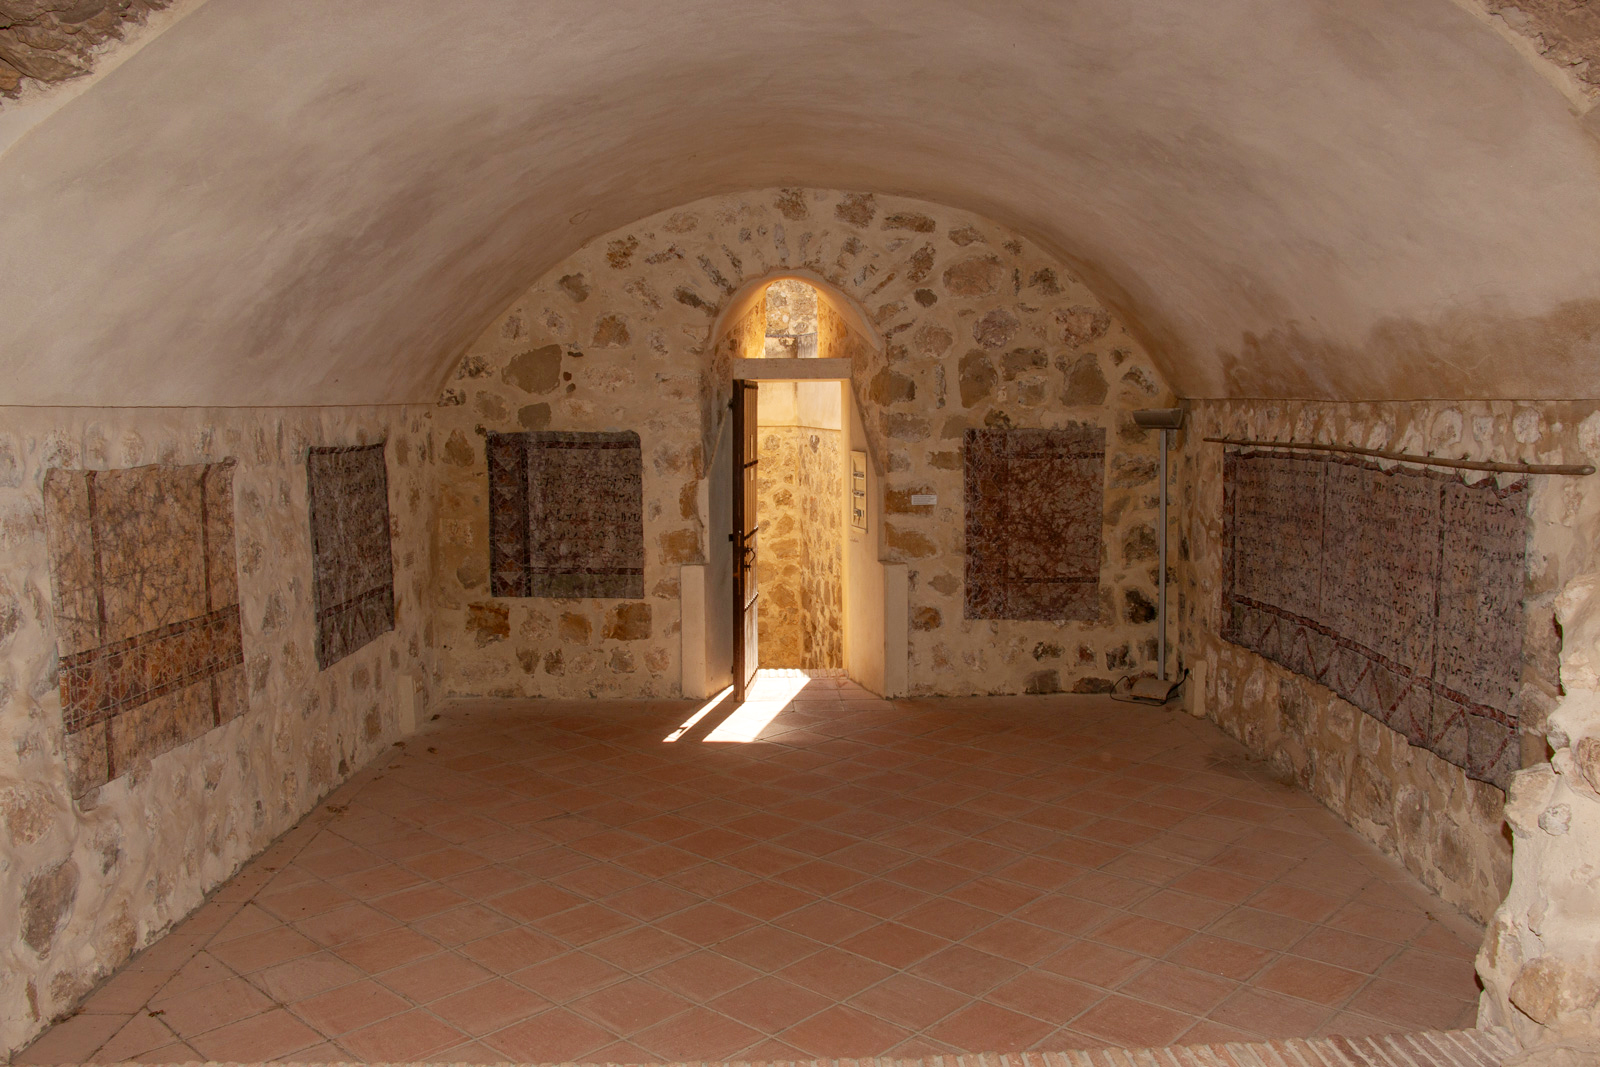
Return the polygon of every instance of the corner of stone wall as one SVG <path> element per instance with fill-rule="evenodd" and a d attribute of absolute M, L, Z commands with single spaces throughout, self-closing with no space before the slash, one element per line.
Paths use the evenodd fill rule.
<path fill-rule="evenodd" d="M 1199 444 L 1204 434 L 1401 446 L 1410 452 L 1471 451 L 1485 458 L 1579 463 L 1600 457 L 1600 415 L 1592 402 L 1447 401 L 1366 405 L 1299 402 L 1197 401 L 1179 456 L 1179 634 L 1185 659 L 1205 665 L 1205 690 L 1194 703 L 1245 744 L 1298 780 L 1361 833 L 1402 860 L 1439 894 L 1489 923 L 1477 963 L 1484 990 L 1479 1022 L 1510 1027 L 1528 1050 L 1516 1061 L 1528 1067 L 1600 1062 L 1600 568 L 1600 497 L 1577 478 L 1536 482 L 1532 496 L 1526 658 L 1518 707 L 1528 744 L 1524 761 L 1552 754 L 1513 775 L 1508 796 L 1417 748 L 1320 687 L 1220 639 L 1221 447 Z"/>
<path fill-rule="evenodd" d="M 1176 456 L 1178 642 L 1186 663 L 1204 663 L 1203 705 L 1207 715 L 1388 854 L 1396 858 L 1440 897 L 1483 923 L 1494 913 L 1511 880 L 1511 847 L 1502 822 L 1503 793 L 1426 750 L 1410 746 L 1405 738 L 1322 686 L 1221 638 L 1222 446 L 1202 442 L 1206 435 L 1263 439 L 1404 444 L 1410 450 L 1459 448 L 1466 433 L 1480 435 L 1473 448 L 1495 458 L 1516 447 L 1529 411 L 1506 404 L 1449 405 L 1441 403 L 1364 405 L 1285 401 L 1195 401 Z M 1555 447 L 1569 447 L 1581 420 L 1564 406 L 1553 405 L 1532 422 Z M 1525 677 L 1540 673 L 1539 648 L 1532 647 Z M 1524 686 L 1529 701 L 1537 700 L 1536 687 Z"/>
<path fill-rule="evenodd" d="M 1512 1027 L 1524 1045 L 1534 1050 L 1530 1063 L 1556 1062 L 1562 1048 L 1577 1050 L 1600 1061 L 1600 595 L 1600 575 L 1590 573 L 1571 582 L 1555 603 L 1566 646 L 1560 674 L 1568 692 L 1548 718 L 1548 738 L 1553 754 L 1550 761 L 1521 770 L 1513 778 L 1505 815 L 1513 833 L 1513 876 L 1509 894 L 1494 916 L 1478 958 L 1478 972 L 1486 989 L 1479 1022 Z"/>
<path fill-rule="evenodd" d="M 1190 643 L 1185 654 L 1206 663 L 1204 705 L 1210 718 L 1274 768 L 1280 777 L 1305 789 L 1374 845 L 1395 858 L 1439 896 L 1481 922 L 1487 921 L 1510 883 L 1510 845 L 1500 832 L 1502 795 L 1495 787 L 1467 778 L 1463 771 L 1425 750 L 1408 745 L 1406 739 L 1321 686 L 1207 633 Z"/>

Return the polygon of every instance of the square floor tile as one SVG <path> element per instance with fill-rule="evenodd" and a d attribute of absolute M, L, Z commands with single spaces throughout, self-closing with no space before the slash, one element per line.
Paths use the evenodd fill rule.
<path fill-rule="evenodd" d="M 879 923 L 840 942 L 837 947 L 894 968 L 905 968 L 950 945 L 946 939 L 897 923 Z"/>
<path fill-rule="evenodd" d="M 739 1022 L 768 1034 L 775 1034 L 830 1006 L 833 1002 L 830 998 L 781 978 L 769 976 L 760 978 L 709 1002 L 707 1006 Z"/>
<path fill-rule="evenodd" d="M 151 1009 L 160 1012 L 163 1021 L 185 1040 L 216 1028 L 265 1012 L 274 1006 L 271 1000 L 242 978 L 231 978 L 220 982 L 172 995 L 164 993 L 151 1001 Z"/>
<path fill-rule="evenodd" d="M 637 978 L 628 978 L 570 1002 L 570 1008 L 592 1019 L 612 1032 L 624 1036 L 652 1027 L 689 1009 L 693 1005 L 690 1001 L 651 982 Z"/>
<path fill-rule="evenodd" d="M 371 980 L 364 980 L 295 1002 L 291 1007 L 295 1014 L 318 1029 L 324 1035 L 332 1038 L 409 1010 L 411 1006 L 408 1001 Z"/>
<path fill-rule="evenodd" d="M 647 976 L 655 983 L 698 1002 L 705 1003 L 759 977 L 762 972 L 709 950 L 700 950 L 649 971 Z"/>
<path fill-rule="evenodd" d="M 989 1002 L 1026 1014 L 1056 1026 L 1065 1025 L 1107 995 L 1103 989 L 1075 981 L 1044 971 L 1030 970 L 990 991 L 985 998 Z"/>
<path fill-rule="evenodd" d="M 1251 984 L 1257 988 L 1270 990 L 1315 1003 L 1330 1006 L 1338 1006 L 1347 1000 L 1368 980 L 1368 976 L 1315 961 L 1296 957 L 1283 957 L 1268 966 Z"/>
<path fill-rule="evenodd" d="M 763 1035 L 754 1029 L 707 1008 L 695 1007 L 656 1026 L 633 1035 L 631 1041 L 669 1063 L 697 1059 L 728 1059 L 761 1040 Z"/>
<path fill-rule="evenodd" d="M 902 973 L 898 973 L 857 995 L 849 1001 L 850 1005 L 890 1022 L 915 1030 L 921 1030 L 971 1003 L 969 998 L 946 987 Z"/>
<path fill-rule="evenodd" d="M 413 1010 L 340 1037 L 337 1043 L 367 1062 L 411 1062 L 425 1059 L 435 1053 L 464 1042 L 466 1035 L 421 1009 Z"/>
<path fill-rule="evenodd" d="M 838 948 L 826 948 L 777 971 L 778 976 L 837 1001 L 842 1001 L 896 973 L 895 969 Z"/>
<path fill-rule="evenodd" d="M 977 950 L 961 943 L 938 952 L 910 968 L 911 973 L 973 997 L 977 997 L 1027 969 L 1023 965 Z"/>
<path fill-rule="evenodd" d="M 980 1048 L 997 1052 L 1020 1051 L 1031 1047 L 1056 1029 L 1055 1025 L 992 1003 L 979 1003 L 968 1006 L 929 1028 L 926 1036 L 958 1048 Z"/>
<path fill-rule="evenodd" d="M 556 1003 L 564 1003 L 625 978 L 628 972 L 584 952 L 573 952 L 543 961 L 511 973 L 510 977 L 519 984 Z"/>
<path fill-rule="evenodd" d="M 285 1010 L 275 1009 L 266 1013 L 236 1022 L 190 1039 L 189 1044 L 212 1062 L 258 1062 L 286 1057 L 321 1042 L 322 1036 Z"/>
<path fill-rule="evenodd" d="M 498 978 L 432 1001 L 428 1006 L 429 1011 L 468 1035 L 481 1036 L 539 1014 L 553 1006 L 550 1001 L 523 986 L 504 979 Z"/>
<path fill-rule="evenodd" d="M 874 1055 L 874 1050 L 890 1048 L 912 1036 L 910 1030 L 849 1007 L 834 1005 L 778 1035 L 780 1039 L 813 1057 L 824 1058 L 859 1058 Z"/>
<path fill-rule="evenodd" d="M 1204 971 L 1191 969 L 1164 962 L 1157 962 L 1121 985 L 1118 991 L 1125 995 L 1188 1014 L 1201 1016 L 1215 1008 L 1239 987 L 1238 982 Z"/>
<path fill-rule="evenodd" d="M 447 952 L 411 963 L 384 973 L 381 979 L 382 984 L 418 1004 L 425 1004 L 487 981 L 493 976 L 490 970 L 457 954 Z"/>
<path fill-rule="evenodd" d="M 1171 1044 L 1197 1021 L 1195 1017 L 1113 993 L 1090 1007 L 1071 1023 L 1071 1029 L 1109 1045 L 1131 1048 L 1163 1047 Z"/>

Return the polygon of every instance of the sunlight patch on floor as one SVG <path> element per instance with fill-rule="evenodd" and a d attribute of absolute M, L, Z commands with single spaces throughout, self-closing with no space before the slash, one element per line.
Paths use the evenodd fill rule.
<path fill-rule="evenodd" d="M 698 723 L 732 693 L 733 689 L 730 685 L 712 698 L 692 715 L 670 734 L 663 739 L 664 743 L 671 743 L 677 741 L 689 730 Z"/>
<path fill-rule="evenodd" d="M 802 670 L 773 669 L 757 671 L 746 702 L 740 705 L 705 738 L 705 742 L 726 743 L 746 743 L 756 741 L 764 729 L 779 715 L 810 681 L 809 676 Z"/>

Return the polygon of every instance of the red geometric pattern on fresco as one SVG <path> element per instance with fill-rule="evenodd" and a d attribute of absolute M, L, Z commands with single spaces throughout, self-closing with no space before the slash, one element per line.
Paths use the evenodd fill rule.
<path fill-rule="evenodd" d="M 84 730 L 108 720 L 123 711 L 205 679 L 242 661 L 238 605 L 233 605 L 204 616 L 176 623 L 108 645 L 60 658 L 61 685 L 65 724 L 69 732 Z"/>
<path fill-rule="evenodd" d="M 637 432 L 591 432 L 538 431 L 529 433 L 489 434 L 486 449 L 489 479 L 491 595 L 499 597 L 642 598 L 644 555 L 642 491 L 642 450 Z"/>
<path fill-rule="evenodd" d="M 192 739 L 237 716 L 243 708 L 242 645 L 235 564 L 232 480 L 235 465 L 231 462 L 186 466 L 160 465 L 109 471 L 51 469 L 45 476 L 44 499 L 60 662 L 60 693 L 74 795 L 80 795 L 125 773 L 130 767 Z"/>
<path fill-rule="evenodd" d="M 1099 582 L 1102 548 L 1105 430 L 1084 423 L 1058 429 L 966 430 L 964 474 L 965 535 L 965 618 L 973 619 L 1093 620 L 1099 616 Z"/>
<path fill-rule="evenodd" d="M 1427 471 L 1387 470 L 1356 460 L 1280 452 L 1228 452 L 1224 462 L 1224 552 L 1223 637 L 1326 686 L 1365 712 L 1479 779 L 1503 787 L 1521 763 L 1515 698 L 1521 681 L 1524 616 L 1522 599 L 1528 532 L 1526 483 L 1500 488 L 1491 478 L 1471 485 L 1457 477 Z"/>

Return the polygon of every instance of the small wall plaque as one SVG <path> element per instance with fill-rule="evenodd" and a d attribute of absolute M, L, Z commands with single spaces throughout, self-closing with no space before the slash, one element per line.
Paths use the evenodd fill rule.
<path fill-rule="evenodd" d="M 851 488 L 850 515 L 852 528 L 863 532 L 867 531 L 867 457 L 865 451 L 853 450 L 850 454 L 850 482 Z"/>

